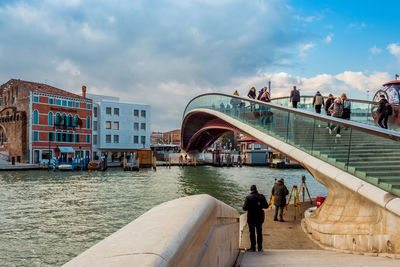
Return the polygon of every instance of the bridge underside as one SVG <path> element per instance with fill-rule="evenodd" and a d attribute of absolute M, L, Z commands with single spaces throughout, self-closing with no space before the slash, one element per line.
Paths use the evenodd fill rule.
<path fill-rule="evenodd" d="M 285 154 L 300 163 L 312 174 L 314 178 L 328 188 L 328 195 L 324 203 L 314 215 L 303 219 L 305 229 L 313 239 L 323 246 L 341 250 L 380 254 L 400 255 L 400 203 L 400 198 L 393 195 L 303 151 L 244 123 L 218 111 L 205 109 L 200 109 L 189 112 L 183 120 L 182 129 L 182 148 L 186 151 L 191 153 L 200 152 L 215 141 L 222 134 L 227 131 L 236 131 L 251 137 Z"/>

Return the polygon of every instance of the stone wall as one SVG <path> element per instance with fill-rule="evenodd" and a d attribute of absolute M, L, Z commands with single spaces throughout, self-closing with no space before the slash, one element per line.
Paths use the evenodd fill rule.
<path fill-rule="evenodd" d="M 153 208 L 129 224 L 64 265 L 65 266 L 229 266 L 233 266 L 239 252 L 239 214 L 235 209 L 208 195 L 195 195 L 166 202 Z"/>

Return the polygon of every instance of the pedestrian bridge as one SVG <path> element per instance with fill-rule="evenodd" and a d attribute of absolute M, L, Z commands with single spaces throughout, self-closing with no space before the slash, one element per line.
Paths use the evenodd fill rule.
<path fill-rule="evenodd" d="M 283 153 L 302 164 L 318 181 L 327 187 L 328 195 L 324 203 L 314 216 L 304 219 L 305 227 L 312 237 L 322 245 L 339 249 L 365 252 L 384 253 L 400 253 L 400 181 L 400 134 L 395 131 L 381 129 L 371 125 L 374 120 L 349 121 L 318 114 L 305 110 L 288 108 L 284 103 L 289 101 L 279 99 L 270 103 L 222 94 L 206 94 L 197 97 L 190 101 L 183 115 L 182 130 L 182 148 L 189 153 L 198 153 L 205 149 L 224 133 L 232 130 L 249 136 Z M 333 124 L 341 128 L 340 136 L 331 135 L 326 127 Z"/>

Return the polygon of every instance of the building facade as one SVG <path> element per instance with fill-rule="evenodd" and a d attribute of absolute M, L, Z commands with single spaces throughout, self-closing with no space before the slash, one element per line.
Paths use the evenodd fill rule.
<path fill-rule="evenodd" d="M 92 115 L 92 101 L 86 97 L 86 87 L 82 86 L 82 95 L 75 94 L 44 84 L 13 79 L 0 86 L 1 101 L 0 106 L 0 158 L 4 161 L 30 163 L 48 162 L 53 156 L 63 157 L 66 162 L 76 156 L 81 157 L 91 155 Z"/>
<path fill-rule="evenodd" d="M 96 159 L 103 155 L 107 156 L 109 161 L 123 156 L 123 153 L 131 153 L 139 149 L 150 149 L 150 115 L 151 110 L 149 105 L 120 102 L 119 97 L 113 97 L 100 95 L 88 94 L 88 97 L 93 100 L 93 158 Z"/>

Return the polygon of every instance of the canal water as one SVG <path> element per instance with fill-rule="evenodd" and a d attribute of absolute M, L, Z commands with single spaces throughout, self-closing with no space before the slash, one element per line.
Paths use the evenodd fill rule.
<path fill-rule="evenodd" d="M 179 168 L 175 167 L 169 169 L 159 166 L 156 172 L 150 169 L 144 169 L 139 172 L 124 172 L 119 169 L 110 169 L 105 172 L 50 172 L 44 171 L 0 172 L 0 266 L 59 266 L 66 262 L 130 222 L 157 204 L 180 197 L 196 194 L 209 194 L 230 205 L 242 213 L 241 207 L 251 185 L 256 184 L 261 192 L 268 198 L 275 178 L 284 177 L 289 190 L 295 183 L 300 187 L 302 174 L 306 174 L 306 181 L 312 197 L 326 195 L 326 189 L 314 180 L 305 169 L 278 170 L 265 167 L 219 168 L 208 166 Z"/>

